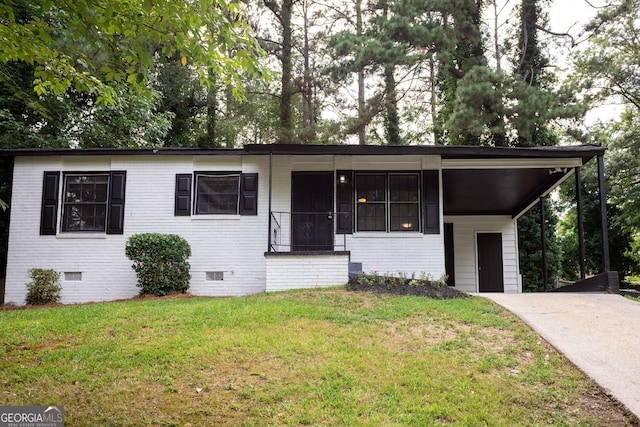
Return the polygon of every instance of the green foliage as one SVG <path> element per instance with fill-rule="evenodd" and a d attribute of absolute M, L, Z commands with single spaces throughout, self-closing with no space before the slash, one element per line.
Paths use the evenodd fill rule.
<path fill-rule="evenodd" d="M 59 282 L 60 277 L 60 273 L 52 269 L 33 268 L 29 270 L 32 281 L 26 285 L 27 289 L 26 304 L 33 305 L 41 305 L 54 302 L 58 302 L 60 298 L 60 292 L 62 288 Z"/>
<path fill-rule="evenodd" d="M 80 305 L 49 309 L 0 311 L 0 343 L 3 389 L 12 393 L 0 393 L 0 405 L 48 401 L 74 408 L 69 424 L 84 426 L 114 425 L 137 426 L 150 424 L 150 402 L 158 403 L 153 412 L 153 423 L 164 426 L 213 425 L 264 426 L 270 425 L 435 426 L 633 425 L 619 408 L 590 380 L 516 317 L 485 298 L 442 300 L 356 293 L 331 289 L 271 293 L 235 298 L 177 298 Z"/>
<path fill-rule="evenodd" d="M 523 292 L 537 292 L 543 290 L 543 265 L 541 244 L 542 240 L 540 222 L 540 203 L 518 219 L 518 235 L 519 263 L 523 284 Z M 558 277 L 560 266 L 560 250 L 555 231 L 558 219 L 553 206 L 549 200 L 545 198 L 545 209 L 547 249 L 547 278 L 548 288 L 553 287 L 554 279 Z"/>
<path fill-rule="evenodd" d="M 640 266 L 637 254 L 633 249 L 637 238 L 637 225 L 629 221 L 636 213 L 621 209 L 619 204 L 611 203 L 617 198 L 622 197 L 627 187 L 623 186 L 616 188 L 617 177 L 618 172 L 627 173 L 617 169 L 610 162 L 610 156 L 605 156 L 605 169 L 610 172 L 605 176 L 608 195 L 607 208 L 609 243 L 609 252 L 611 269 L 619 272 L 621 279 L 632 272 L 640 272 Z M 582 180 L 583 218 L 587 274 L 597 274 L 602 272 L 602 256 L 600 204 L 596 163 L 592 161 L 582 168 L 581 176 Z M 574 212 L 569 212 L 562 219 L 559 225 L 559 236 L 562 252 L 562 274 L 565 279 L 577 279 L 579 271 L 577 216 Z M 561 186 L 561 199 L 567 211 L 575 207 L 575 185 Z M 634 191 L 628 190 L 630 196 Z M 631 196 L 628 200 L 633 203 Z"/>
<path fill-rule="evenodd" d="M 450 103 L 448 117 L 446 124 L 446 134 L 450 143 L 460 145 L 504 145 L 506 129 L 502 119 L 507 114 L 505 105 L 506 99 L 505 77 L 502 73 L 494 71 L 486 66 L 477 66 L 469 70 L 464 77 L 455 83 L 455 99 Z"/>
<path fill-rule="evenodd" d="M 143 233 L 133 235 L 128 239 L 125 250 L 126 256 L 133 261 L 133 267 L 138 277 L 138 285 L 141 289 L 140 293 L 161 296 L 177 293 L 183 293 L 188 290 L 190 278 L 190 265 L 187 260 L 191 254 L 190 244 L 183 238 L 175 234 Z"/>
<path fill-rule="evenodd" d="M 409 274 L 405 272 L 400 272 L 396 275 L 388 273 L 381 275 L 376 271 L 372 271 L 371 273 L 366 273 L 362 272 L 358 273 L 357 280 L 359 283 L 370 286 L 386 285 L 397 286 L 408 286 L 412 287 L 427 286 L 432 286 L 438 288 L 447 286 L 448 275 L 443 275 L 438 278 L 434 278 L 431 274 L 422 272 L 419 277 L 416 277 L 415 273 Z"/>
<path fill-rule="evenodd" d="M 216 0 L 201 0 L 197 6 L 190 2 L 134 2 L 123 0 L 100 2 L 93 0 L 80 0 L 72 2 L 61 0 L 52 0 L 19 5 L 13 2 L 0 4 L 0 40 L 0 63 L 23 62 L 34 66 L 33 89 L 38 96 L 50 94 L 59 96 L 72 91 L 97 94 L 98 104 L 113 103 L 116 95 L 111 82 L 125 83 L 132 88 L 144 90 L 156 55 L 171 56 L 176 53 L 188 64 L 196 68 L 203 83 L 208 83 L 213 76 L 232 86 L 236 95 L 242 95 L 240 74 L 245 73 L 255 78 L 265 77 L 266 71 L 256 62 L 262 51 L 251 35 L 247 19 L 240 5 Z"/>
<path fill-rule="evenodd" d="M 82 148 L 135 147 L 160 147 L 164 145 L 164 138 L 171 125 L 172 113 L 156 111 L 160 101 L 160 94 L 152 90 L 141 92 L 132 91 L 122 84 L 113 84 L 115 94 L 112 103 L 104 105 L 95 105 L 89 111 L 83 108 L 76 110 L 71 118 L 75 126 L 68 132 L 75 136 L 77 142 Z"/>
<path fill-rule="evenodd" d="M 640 25 L 638 21 L 639 0 L 621 0 L 599 10 L 597 16 L 585 27 L 585 33 L 589 35 L 589 44 L 586 49 L 576 51 L 573 57 L 574 72 L 571 76 L 570 82 L 577 88 L 582 90 L 586 102 L 620 102 L 640 108 L 640 89 L 638 82 L 640 71 L 637 66 L 640 61 Z"/>
<path fill-rule="evenodd" d="M 619 219 L 626 226 L 633 227 L 636 231 L 640 231 L 640 108 L 628 107 L 620 116 L 619 120 L 601 128 L 599 136 L 605 142 L 607 149 L 606 162 L 607 178 L 609 182 L 609 192 L 612 202 L 621 210 Z"/>

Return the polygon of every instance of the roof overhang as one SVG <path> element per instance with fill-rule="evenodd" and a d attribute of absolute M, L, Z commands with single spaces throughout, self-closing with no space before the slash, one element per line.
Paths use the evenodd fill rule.
<path fill-rule="evenodd" d="M 521 216 L 539 201 L 541 197 L 546 196 L 572 175 L 577 167 L 580 167 L 595 156 L 604 154 L 604 148 L 592 145 L 541 147 L 493 147 L 429 145 L 421 146 L 370 146 L 348 145 L 333 146 L 313 145 L 278 145 L 253 145 L 245 147 L 246 152 L 254 154 L 293 155 L 351 155 L 355 156 L 424 155 L 440 155 L 442 168 L 443 208 L 444 215 L 508 215 L 514 218 Z"/>
<path fill-rule="evenodd" d="M 580 167 L 594 157 L 604 154 L 605 148 L 594 145 L 512 148 L 506 147 L 449 146 L 435 145 L 407 146 L 338 145 L 267 144 L 263 145 L 250 145 L 237 149 L 159 148 L 81 149 L 30 149 L 0 150 L 0 156 L 95 156 L 116 155 L 177 156 L 272 155 L 311 156 L 322 155 L 353 156 L 435 155 L 441 158 L 443 185 L 444 215 L 508 215 L 517 218 L 538 202 L 540 198 L 547 195 L 565 180 L 572 175 L 576 167 Z"/>

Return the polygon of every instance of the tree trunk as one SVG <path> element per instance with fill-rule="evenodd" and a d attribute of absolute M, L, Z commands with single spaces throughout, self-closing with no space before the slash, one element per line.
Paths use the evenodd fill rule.
<path fill-rule="evenodd" d="M 292 76 L 292 27 L 291 20 L 293 0 L 284 0 L 280 11 L 282 28 L 282 53 L 281 60 L 282 64 L 281 91 L 281 95 L 279 111 L 279 116 L 281 129 L 280 140 L 281 143 L 293 143 L 293 138 L 292 99 L 294 91 Z"/>
<path fill-rule="evenodd" d="M 359 125 L 358 132 L 358 136 L 359 144 L 362 145 L 366 144 L 365 135 L 366 137 L 365 114 L 365 85 L 364 68 L 357 71 L 358 85 L 358 121 Z M 355 0 L 356 16 L 356 32 L 359 39 L 363 34 L 362 2 L 363 0 Z"/>
<path fill-rule="evenodd" d="M 394 65 L 385 65 L 384 70 L 385 92 L 385 97 L 384 101 L 385 107 L 385 131 L 387 138 L 387 144 L 394 145 L 401 145 L 399 117 L 397 107 L 396 90 L 396 86 L 394 74 Z"/>
<path fill-rule="evenodd" d="M 309 23 L 308 14 L 309 4 L 306 0 L 302 3 L 303 13 L 303 31 L 304 35 L 303 58 L 304 66 L 302 96 L 302 127 L 304 130 L 304 138 L 306 143 L 312 142 L 315 138 L 315 120 L 313 108 L 313 83 L 310 62 L 310 56 L 311 54 L 309 42 Z"/>

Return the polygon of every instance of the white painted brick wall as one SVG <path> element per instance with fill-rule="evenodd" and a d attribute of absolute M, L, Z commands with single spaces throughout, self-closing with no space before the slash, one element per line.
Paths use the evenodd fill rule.
<path fill-rule="evenodd" d="M 476 244 L 476 234 L 480 232 L 493 232 L 502 233 L 504 293 L 517 293 L 521 292 L 519 280 L 519 266 L 517 236 L 517 223 L 509 216 L 474 216 L 468 217 L 452 216 L 445 218 L 445 222 L 453 223 L 454 233 L 454 245 L 455 257 L 454 261 L 456 288 L 468 292 L 478 292 Z"/>
<path fill-rule="evenodd" d="M 414 273 L 418 276 L 422 273 L 428 273 L 435 277 L 439 277 L 445 274 L 444 249 L 444 234 L 426 235 L 418 232 L 412 233 L 397 232 L 393 233 L 354 233 L 346 236 L 346 250 L 351 251 L 351 262 L 362 262 L 364 272 L 377 271 L 382 274 L 404 272 L 409 274 Z M 296 156 L 274 157 L 274 180 L 273 211 L 290 211 L 291 172 L 295 171 L 349 169 L 364 171 L 369 170 L 409 170 L 436 169 L 440 167 L 440 159 L 436 156 L 336 156 L 332 162 L 323 155 L 315 169 L 311 169 L 307 159 Z M 282 242 L 289 242 L 290 225 L 286 216 L 283 221 L 282 234 Z M 336 249 L 342 250 L 343 235 L 336 235 Z M 440 214 L 442 230 L 442 182 L 440 182 Z M 283 247 L 283 252 L 289 248 Z"/>
<path fill-rule="evenodd" d="M 127 238 L 133 234 L 145 232 L 175 233 L 184 237 L 191 244 L 192 254 L 190 260 L 192 278 L 190 292 L 197 295 L 242 295 L 265 291 L 265 262 L 263 254 L 267 248 L 268 190 L 268 156 L 199 156 L 196 161 L 190 156 L 116 156 L 95 158 L 17 157 L 15 163 L 5 301 L 23 305 L 26 294 L 25 284 L 29 281 L 28 270 L 35 267 L 52 268 L 60 272 L 82 272 L 82 281 L 63 282 L 62 303 L 111 300 L 134 297 L 139 290 L 131 263 L 124 254 Z M 88 234 L 75 235 L 39 236 L 43 173 L 45 171 L 67 171 L 71 170 L 94 171 L 127 170 L 124 235 Z M 221 170 L 259 173 L 258 216 L 205 217 L 200 216 L 174 217 L 175 173 L 190 173 L 195 170 Z M 205 281 L 205 271 L 224 271 L 224 281 Z"/>
<path fill-rule="evenodd" d="M 293 289 L 314 288 L 345 285 L 348 279 L 349 254 L 317 255 L 266 255 L 266 291 L 280 291 Z"/>
<path fill-rule="evenodd" d="M 62 301 L 66 303 L 110 300 L 132 297 L 138 293 L 135 274 L 123 252 L 129 235 L 145 232 L 176 233 L 187 239 L 192 247 L 190 292 L 197 295 L 242 295 L 265 291 L 267 287 L 267 263 L 264 256 L 268 243 L 269 156 L 160 156 L 146 155 L 142 156 L 82 157 L 17 157 L 15 163 L 5 301 L 24 304 L 29 269 L 34 267 L 51 268 L 61 272 L 82 272 L 82 282 L 63 282 Z M 124 235 L 77 235 L 39 236 L 43 171 L 98 171 L 127 170 Z M 258 216 L 175 217 L 174 212 L 175 174 L 206 170 L 259 172 Z M 433 235 L 394 233 L 357 233 L 347 236 L 347 250 L 351 251 L 351 262 L 362 262 L 364 271 L 420 273 L 425 272 L 437 277 L 445 273 L 443 234 Z M 370 170 L 388 167 L 395 170 L 419 170 L 425 167 L 439 167 L 439 159 L 432 156 L 410 156 L 406 158 L 382 158 L 331 156 L 274 156 L 273 161 L 273 211 L 291 212 L 291 172 L 299 170 L 334 170 L 338 168 Z M 327 268 L 319 260 L 321 268 L 315 269 L 324 273 L 335 270 L 337 275 L 325 283 L 340 284 L 346 281 L 348 262 Z M 285 216 L 280 231 L 281 241 L 288 246 L 290 233 L 289 218 Z M 206 281 L 206 271 L 223 271 L 223 281 Z M 274 285 L 275 289 L 291 285 Z"/>
<path fill-rule="evenodd" d="M 357 233 L 347 236 L 347 248 L 351 253 L 351 262 L 361 262 L 364 273 L 376 271 L 380 274 L 388 273 L 395 274 L 402 272 L 419 276 L 423 273 L 427 273 L 437 278 L 445 273 L 444 252 L 444 241 L 443 234 L 435 235 L 426 235 L 419 233 Z"/>

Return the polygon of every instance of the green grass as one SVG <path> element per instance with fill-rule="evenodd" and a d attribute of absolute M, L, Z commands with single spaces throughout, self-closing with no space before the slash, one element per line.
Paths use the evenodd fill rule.
<path fill-rule="evenodd" d="M 277 425 L 366 425 L 468 425 L 624 425 L 630 422 L 596 386 L 515 317 L 489 301 L 479 298 L 438 301 L 415 297 L 375 296 L 332 289 L 278 293 L 226 299 L 187 298 L 146 300 L 0 312 L 0 405 L 64 405 L 66 425 L 142 426 L 227 425 L 254 426 Z"/>

